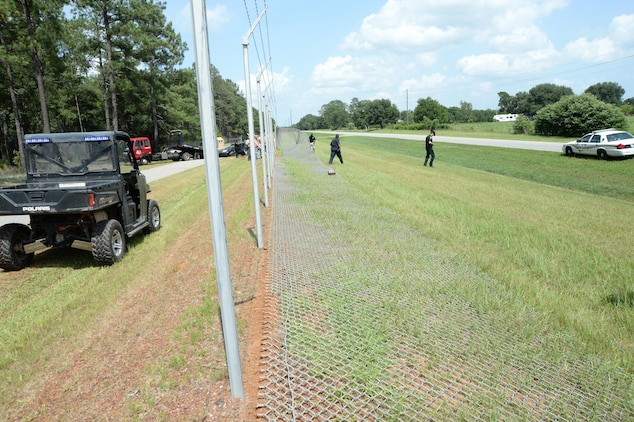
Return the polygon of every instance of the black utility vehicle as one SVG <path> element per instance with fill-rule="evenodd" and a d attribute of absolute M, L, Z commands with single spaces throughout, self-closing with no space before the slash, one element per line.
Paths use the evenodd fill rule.
<path fill-rule="evenodd" d="M 218 149 L 219 157 L 225 157 L 241 155 L 246 155 L 246 146 L 244 142 L 236 143 L 229 144 L 222 148 Z"/>
<path fill-rule="evenodd" d="M 95 260 L 102 264 L 112 264 L 121 260 L 126 250 L 126 237 L 130 237 L 139 232 L 151 233 L 160 229 L 161 217 L 158 203 L 146 197 L 150 190 L 145 177 L 139 170 L 129 135 L 124 132 L 104 131 L 98 132 L 43 134 L 26 135 L 24 141 L 26 184 L 0 188 L 0 215 L 30 215 L 30 225 L 11 223 L 0 227 L 0 268 L 11 271 L 19 270 L 30 264 L 36 252 L 42 249 L 68 247 L 91 251 Z"/>

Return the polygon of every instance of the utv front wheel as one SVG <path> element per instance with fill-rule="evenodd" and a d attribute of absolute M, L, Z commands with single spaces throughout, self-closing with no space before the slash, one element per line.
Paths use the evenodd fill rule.
<path fill-rule="evenodd" d="M 117 220 L 106 220 L 98 223 L 95 228 L 91 239 L 93 259 L 98 262 L 103 264 L 110 265 L 120 261 L 123 257 L 125 253 L 126 243 L 125 234 L 121 225 Z"/>
<path fill-rule="evenodd" d="M 33 253 L 28 254 L 24 252 L 23 244 L 30 239 L 31 230 L 27 225 L 11 223 L 0 227 L 0 268 L 9 271 L 15 271 L 23 269 L 32 262 L 34 255 Z"/>

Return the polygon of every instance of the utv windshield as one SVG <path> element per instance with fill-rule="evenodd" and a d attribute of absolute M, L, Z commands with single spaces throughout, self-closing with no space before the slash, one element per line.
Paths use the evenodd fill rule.
<path fill-rule="evenodd" d="M 37 176 L 54 174 L 65 175 L 72 175 L 85 174 L 91 172 L 111 172 L 117 170 L 116 148 L 114 146 L 115 141 L 107 136 L 94 136 L 72 137 L 64 138 L 43 136 L 25 139 L 25 151 L 26 167 L 28 175 Z"/>

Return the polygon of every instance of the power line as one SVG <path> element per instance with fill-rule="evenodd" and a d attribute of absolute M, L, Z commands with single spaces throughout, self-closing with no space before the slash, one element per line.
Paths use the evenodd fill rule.
<path fill-rule="evenodd" d="M 243 0 L 244 5 L 248 21 L 249 25 L 250 27 L 251 25 L 251 19 L 249 13 L 248 7 L 246 3 L 246 0 Z"/>

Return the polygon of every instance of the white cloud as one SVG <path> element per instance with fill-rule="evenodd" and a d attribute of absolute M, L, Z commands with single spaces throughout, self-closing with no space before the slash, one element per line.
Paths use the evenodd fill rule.
<path fill-rule="evenodd" d="M 552 43 L 536 23 L 538 19 L 567 4 L 567 0 L 529 0 L 520 4 L 499 0 L 388 0 L 379 11 L 366 17 L 358 29 L 349 33 L 338 47 L 347 54 L 332 56 L 314 67 L 311 80 L 313 87 L 310 94 L 323 98 L 359 97 L 364 99 L 389 98 L 388 91 L 398 98 L 406 93 L 436 96 L 445 92 L 466 92 L 459 87 L 469 78 L 507 77 L 512 72 L 522 72 L 551 64 L 556 54 Z M 492 90 L 490 82 L 466 90 L 481 94 Z M 465 48 L 474 53 L 460 58 L 460 51 Z"/>
<path fill-rule="evenodd" d="M 420 89 L 436 89 L 443 86 L 447 84 L 447 78 L 444 74 L 438 73 L 434 73 L 430 75 L 424 75 L 419 81 L 417 87 Z"/>
<path fill-rule="evenodd" d="M 434 49 L 441 44 L 445 45 L 455 43 L 467 36 L 467 32 L 454 27 L 441 27 L 430 25 L 419 25 L 411 23 L 402 23 L 397 26 L 370 26 L 365 21 L 360 31 L 349 33 L 340 46 L 342 49 L 366 51 L 386 50 L 387 49 L 408 53 L 421 48 Z"/>
<path fill-rule="evenodd" d="M 345 55 L 347 56 L 328 57 L 326 62 L 316 65 L 312 75 L 312 79 L 315 85 L 323 88 L 335 86 L 345 86 L 351 83 L 357 83 L 360 81 L 361 77 L 357 75 L 353 61 L 352 55 Z"/>
<path fill-rule="evenodd" d="M 225 5 L 216 5 L 215 7 L 206 9 L 208 30 L 211 32 L 217 33 L 221 31 L 230 20 L 231 17 Z M 171 19 L 176 30 L 181 34 L 191 34 L 193 28 L 191 2 L 187 1 L 185 6 L 180 9 L 176 19 Z"/>
<path fill-rule="evenodd" d="M 324 104 L 334 99 L 346 101 L 354 97 L 362 99 L 389 98 L 404 108 L 407 91 L 410 103 L 417 98 L 430 96 L 446 105 L 458 105 L 459 101 L 467 101 L 487 107 L 495 107 L 498 91 L 527 90 L 538 83 L 551 82 L 573 87 L 589 74 L 580 75 L 577 71 L 587 69 L 588 64 L 602 63 L 613 59 L 624 52 L 619 50 L 634 44 L 634 14 L 621 15 L 607 21 L 593 33 L 579 27 L 557 24 L 562 16 L 580 16 L 579 8 L 569 0 L 526 0 L 520 3 L 501 0 L 386 0 L 380 10 L 365 17 L 360 24 L 345 36 L 337 47 L 340 51 L 313 67 L 306 102 Z M 582 34 L 585 38 L 572 39 L 570 33 Z M 563 73 L 568 80 L 554 80 Z"/>
<path fill-rule="evenodd" d="M 526 50 L 518 49 L 511 53 L 487 53 L 479 55 L 475 55 L 465 56 L 457 60 L 456 65 L 457 70 L 463 74 L 469 76 L 493 77 L 495 78 L 516 76 L 539 72 L 545 69 L 552 68 L 561 62 L 561 55 L 551 45 L 546 48 L 535 50 Z"/>
<path fill-rule="evenodd" d="M 493 26 L 493 31 L 500 32 L 512 32 L 525 27 L 532 27 L 538 19 L 549 15 L 554 11 L 566 7 L 569 2 L 568 0 L 547 0 L 543 1 L 537 0 L 511 3 L 506 1 L 490 2 L 485 0 L 481 0 L 476 2 L 470 7 L 484 7 L 486 11 L 492 18 L 489 24 Z"/>
<path fill-rule="evenodd" d="M 621 15 L 614 18 L 611 23 L 610 28 L 612 36 L 617 43 L 626 46 L 634 46 L 634 14 L 629 15 Z"/>
<path fill-rule="evenodd" d="M 226 6 L 218 4 L 213 8 L 207 8 L 206 15 L 207 13 L 207 21 L 209 28 L 210 32 L 219 32 L 223 27 L 226 24 L 230 21 L 230 16 Z"/>
<path fill-rule="evenodd" d="M 424 74 L 417 78 L 409 79 L 402 81 L 398 88 L 398 93 L 403 93 L 407 91 L 413 100 L 416 97 L 426 97 L 431 96 L 432 98 L 436 96 L 436 94 L 450 88 L 455 84 L 460 82 L 460 78 L 450 77 L 445 74 L 439 72 L 435 72 L 431 74 Z"/>
<path fill-rule="evenodd" d="M 527 25 L 512 28 L 507 32 L 501 32 L 494 34 L 491 38 L 490 44 L 496 51 L 514 53 L 522 51 L 528 51 L 551 48 L 552 44 L 545 33 L 542 32 L 537 26 L 531 25 Z"/>
<path fill-rule="evenodd" d="M 378 13 L 367 16 L 358 31 L 351 32 L 343 41 L 339 48 L 355 51 L 379 51 L 388 49 L 393 51 L 410 52 L 422 48 L 434 49 L 440 44 L 447 44 L 459 42 L 468 33 L 451 24 L 444 26 L 430 19 L 425 19 L 425 10 L 433 10 L 435 6 L 428 7 L 423 2 L 400 0 L 388 0 Z"/>
<path fill-rule="evenodd" d="M 345 50 L 370 52 L 387 50 L 405 52 L 415 52 L 424 49 L 428 51 L 476 42 L 489 43 L 498 48 L 515 48 L 527 46 L 534 48 L 542 48 L 550 43 L 547 38 L 535 25 L 536 20 L 550 14 L 554 10 L 565 6 L 569 0 L 530 0 L 519 3 L 502 0 L 432 0 L 428 1 L 402 0 L 388 0 L 379 12 L 366 17 L 357 31 L 350 32 L 339 47 Z"/>
<path fill-rule="evenodd" d="M 350 55 L 342 56 L 329 57 L 326 61 L 315 66 L 312 75 L 312 81 L 316 88 L 322 89 L 331 88 L 336 88 L 340 89 L 352 87 L 358 91 L 375 90 L 383 89 L 388 81 L 394 80 L 397 76 L 397 71 L 401 63 L 392 60 L 388 57 L 376 56 L 362 56 L 358 57 Z"/>
<path fill-rule="evenodd" d="M 388 0 L 379 11 L 366 17 L 357 31 L 348 34 L 339 47 L 348 53 L 345 65 L 341 67 L 342 73 L 355 77 L 334 76 L 322 66 L 318 66 L 313 75 L 322 74 L 314 79 L 318 83 L 337 81 L 342 88 L 357 81 L 378 80 L 367 75 L 377 70 L 353 65 L 362 61 L 357 55 L 367 57 L 373 54 L 391 58 L 382 64 L 384 72 L 395 76 L 396 82 L 401 87 L 412 82 L 411 73 L 422 73 L 438 64 L 439 57 L 443 57 L 442 70 L 450 72 L 455 68 L 463 75 L 475 77 L 499 77 L 508 76 L 510 72 L 525 72 L 551 66 L 558 56 L 550 39 L 537 25 L 538 20 L 567 5 L 569 0 L 529 0 L 519 4 L 502 0 L 429 0 L 424 2 L 413 0 Z M 417 85 L 424 87 L 431 79 L 436 86 L 440 73 L 433 76 L 422 77 L 416 80 Z M 460 58 L 460 50 L 466 48 L 473 53 Z M 446 59 L 450 54 L 459 55 L 453 59 Z"/>
<path fill-rule="evenodd" d="M 503 75 L 507 74 L 511 66 L 506 55 L 498 53 L 488 53 L 490 54 L 473 55 L 460 58 L 457 63 L 457 68 L 463 73 L 467 75 L 486 75 L 490 74 L 497 75 Z"/>
<path fill-rule="evenodd" d="M 611 39 L 605 38 L 589 40 L 584 37 L 570 42 L 566 45 L 563 51 L 563 54 L 566 59 L 576 59 L 591 62 L 600 62 L 605 61 L 613 57 L 618 51 Z"/>
<path fill-rule="evenodd" d="M 283 68 L 281 73 L 277 72 L 273 72 L 271 78 L 267 77 L 263 77 L 262 80 L 263 88 L 268 88 L 269 90 L 273 90 L 277 94 L 279 93 L 284 94 L 293 91 L 293 79 L 290 75 L 290 68 L 287 66 Z"/>

